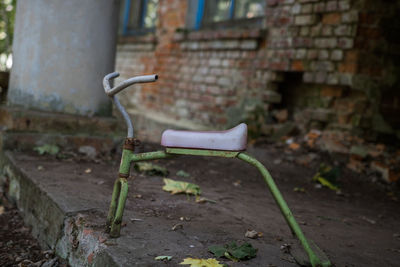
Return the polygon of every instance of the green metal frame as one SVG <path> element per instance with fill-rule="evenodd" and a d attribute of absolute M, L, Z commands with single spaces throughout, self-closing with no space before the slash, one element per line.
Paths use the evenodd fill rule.
<path fill-rule="evenodd" d="M 169 158 L 174 155 L 217 156 L 215 157 L 237 158 L 254 166 L 260 171 L 269 189 L 281 211 L 293 234 L 296 235 L 307 254 L 312 266 L 320 266 L 327 267 L 332 265 L 328 259 L 320 259 L 311 247 L 311 243 L 307 240 L 275 183 L 272 177 L 262 163 L 244 152 L 236 151 L 203 150 L 197 149 L 169 148 L 164 151 L 159 151 L 135 154 L 130 150 L 124 149 L 122 154 L 119 177 L 115 182 L 107 220 L 108 229 L 111 237 L 119 237 L 123 214 L 128 191 L 128 185 L 126 177 L 128 177 L 130 172 L 130 166 L 132 162 Z M 320 253 L 322 253 L 318 248 L 314 248 Z"/>

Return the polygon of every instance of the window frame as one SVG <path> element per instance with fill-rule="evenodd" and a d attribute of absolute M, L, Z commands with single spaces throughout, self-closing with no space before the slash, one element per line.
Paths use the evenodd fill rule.
<path fill-rule="evenodd" d="M 146 0 L 139 0 L 140 2 L 140 9 L 141 9 L 139 13 L 140 17 L 139 22 L 139 26 L 135 28 L 131 27 L 130 28 L 131 10 L 132 2 L 138 0 L 125 0 L 123 11 L 122 28 L 121 35 L 124 36 L 133 36 L 146 35 L 144 34 L 155 32 L 156 27 L 146 28 L 144 26 L 144 21 L 147 11 L 148 1 Z"/>
<path fill-rule="evenodd" d="M 208 29 L 213 28 L 231 28 L 239 26 L 242 27 L 258 25 L 262 28 L 262 22 L 265 17 L 265 15 L 257 17 L 251 18 L 235 18 L 235 4 L 237 0 L 230 0 L 231 2 L 229 13 L 229 18 L 226 20 L 216 22 L 204 23 L 204 15 L 205 10 L 206 0 L 198 0 L 197 5 L 197 10 L 194 23 L 194 30 Z"/>

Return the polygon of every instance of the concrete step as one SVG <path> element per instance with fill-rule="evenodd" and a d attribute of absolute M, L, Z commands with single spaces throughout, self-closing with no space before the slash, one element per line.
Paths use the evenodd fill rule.
<path fill-rule="evenodd" d="M 44 133 L 52 133 L 73 135 L 77 133 L 98 136 L 114 136 L 125 132 L 125 124 L 112 117 L 91 117 L 48 112 L 22 109 L 12 107 L 0 106 L 0 124 L 2 131 L 15 132 Z"/>
<path fill-rule="evenodd" d="M 46 144 L 58 145 L 61 149 L 77 150 L 82 146 L 92 146 L 100 153 L 109 153 L 119 147 L 125 135 L 124 123 L 112 117 L 89 117 L 29 110 L 0 106 L 0 134 L 1 142 L 0 144 L 3 149 L 24 151 L 33 149 L 34 147 Z"/>
<path fill-rule="evenodd" d="M 120 136 L 107 137 L 103 136 L 90 136 L 82 134 L 76 135 L 67 135 L 52 133 L 48 134 L 15 132 L 3 132 L 0 136 L 0 144 L 3 150 L 31 151 L 35 148 L 46 144 L 55 145 L 59 147 L 63 151 L 79 151 L 79 148 L 83 146 L 90 146 L 94 148 L 97 154 L 108 155 L 112 154 L 121 149 L 124 137 Z"/>
<path fill-rule="evenodd" d="M 111 164 L 100 164 L 57 160 L 46 157 L 40 157 L 19 152 L 5 152 L 0 159 L 0 166 L 3 171 L 0 180 L 0 186 L 6 189 L 9 198 L 16 203 L 27 225 L 31 226 L 33 235 L 37 237 L 42 246 L 54 249 L 59 256 L 67 260 L 71 266 L 176 266 L 187 256 L 207 258 L 212 257 L 207 250 L 208 246 L 222 240 L 242 240 L 247 224 L 262 230 L 253 219 L 246 220 L 242 216 L 241 211 L 233 212 L 242 206 L 233 207 L 229 200 L 220 201 L 218 205 L 209 203 L 201 204 L 188 200 L 186 196 L 172 196 L 161 190 L 162 184 L 161 177 L 136 176 L 135 183 L 130 179 L 130 189 L 123 222 L 123 227 L 120 238 L 112 239 L 104 233 L 106 216 L 111 195 L 114 179 L 118 169 L 118 162 Z M 270 238 L 263 238 L 251 243 L 259 249 L 257 257 L 248 262 L 234 263 L 234 266 L 263 266 L 267 263 L 276 266 L 297 266 L 293 263 L 281 259 L 283 255 L 278 244 L 272 245 L 269 240 L 273 240 L 272 234 Z M 173 255 L 171 262 L 158 262 L 153 259 L 160 255 Z M 175 165 L 168 165 L 171 172 L 176 173 L 182 166 L 172 161 L 167 161 Z M 172 232 L 171 227 L 179 222 L 184 228 Z M 191 222 L 179 220 L 180 216 L 190 216 Z M 221 175 L 210 173 L 212 182 Z M 235 194 L 231 194 L 234 203 L 240 204 Z M 202 167 L 207 163 L 207 159 L 200 159 Z M 228 167 L 231 163 L 227 162 L 222 168 Z M 214 185 L 206 191 L 215 190 Z M 259 218 L 261 213 L 254 211 Z M 222 180 L 219 186 L 225 186 Z M 140 192 L 141 198 L 135 198 Z M 266 220 L 270 215 L 264 214 Z M 90 168 L 92 172 L 84 172 Z M 215 192 L 216 196 L 222 193 Z M 261 210 L 266 208 L 260 205 Z M 242 207 L 247 210 L 247 206 Z"/>

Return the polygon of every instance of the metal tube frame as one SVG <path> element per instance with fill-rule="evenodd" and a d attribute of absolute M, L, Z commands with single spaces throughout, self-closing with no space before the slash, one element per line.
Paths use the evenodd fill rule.
<path fill-rule="evenodd" d="M 159 151 L 135 154 L 133 151 L 126 149 L 123 150 L 119 172 L 119 176 L 116 180 L 114 186 L 111 202 L 107 219 L 107 228 L 111 237 L 119 237 L 124 209 L 128 192 L 128 188 L 127 177 L 129 177 L 131 163 L 134 162 L 169 158 L 176 155 L 213 156 L 231 158 L 235 157 L 256 167 L 260 172 L 270 191 L 273 196 L 293 234 L 296 235 L 307 254 L 312 266 L 320 266 L 327 267 L 332 265 L 328 259 L 321 260 L 312 249 L 310 243 L 306 238 L 283 197 L 270 174 L 263 164 L 256 159 L 243 152 L 237 151 L 202 150 L 196 149 L 166 148 L 166 151 Z"/>
<path fill-rule="evenodd" d="M 265 167 L 259 161 L 245 153 L 240 151 L 231 151 L 209 150 L 196 149 L 168 148 L 164 151 L 159 151 L 135 154 L 134 151 L 135 141 L 132 123 L 128 114 L 117 98 L 116 94 L 131 85 L 138 83 L 154 82 L 158 79 L 158 75 L 147 75 L 134 77 L 124 81 L 111 89 L 110 80 L 119 76 L 119 73 L 115 72 L 109 74 L 104 77 L 103 82 L 104 89 L 107 95 L 111 97 L 124 118 L 126 125 L 127 123 L 128 132 L 123 151 L 121 161 L 119 172 L 119 177 L 115 180 L 109 212 L 107 218 L 107 232 L 109 232 L 111 237 L 119 237 L 124 210 L 128 192 L 128 183 L 127 179 L 129 176 L 131 163 L 142 161 L 168 158 L 174 155 L 217 156 L 215 157 L 237 158 L 254 166 L 260 171 L 268 187 L 281 211 L 293 234 L 295 234 L 299 240 L 307 254 L 311 264 L 313 267 L 318 266 L 326 267 L 331 266 L 330 260 L 326 259 L 321 260 L 311 247 L 309 242 L 306 238 L 271 176 Z M 316 250 L 320 251 L 316 246 Z"/>

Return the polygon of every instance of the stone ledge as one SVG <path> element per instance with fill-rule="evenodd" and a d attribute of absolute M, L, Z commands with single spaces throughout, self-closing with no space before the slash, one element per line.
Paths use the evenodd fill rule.
<path fill-rule="evenodd" d="M 253 30 L 245 29 L 227 29 L 229 30 L 223 29 L 225 30 L 206 30 L 186 32 L 176 32 L 173 37 L 173 41 L 178 42 L 187 41 L 191 41 L 218 40 L 224 40 L 245 39 L 261 39 L 266 37 L 266 31 L 263 29 L 251 29 Z"/>
<path fill-rule="evenodd" d="M 123 124 L 113 117 L 92 117 L 75 115 L 71 115 L 52 112 L 29 110 L 13 107 L 0 106 L 0 123 L 1 131 L 14 132 L 46 133 L 69 134 L 85 133 L 97 136 L 114 136 L 124 132 Z"/>
<path fill-rule="evenodd" d="M 234 240 L 243 239 L 242 224 L 254 225 L 254 218 L 244 219 L 240 217 L 240 223 L 231 224 L 228 231 L 221 225 L 227 215 L 233 222 L 236 217 L 229 209 L 214 205 L 199 206 L 196 202 L 188 201 L 186 197 L 178 198 L 165 198 L 166 192 L 162 191 L 160 177 L 146 177 L 146 179 L 134 179 L 135 187 L 131 187 L 134 193 L 143 193 L 143 199 L 133 199 L 131 193 L 126 206 L 124 217 L 124 225 L 119 238 L 111 239 L 104 233 L 106 216 L 117 165 L 59 161 L 54 159 L 13 152 L 6 152 L 0 156 L 0 164 L 4 172 L 0 177 L 0 186 L 7 188 L 4 184 L 9 184 L 7 195 L 12 198 L 21 212 L 27 225 L 32 227 L 34 236 L 38 237 L 42 246 L 54 249 L 57 255 L 67 260 L 71 266 L 91 266 L 95 267 L 112 266 L 176 266 L 189 254 L 208 256 L 206 244 L 216 242 L 216 239 L 227 236 Z M 267 261 L 278 266 L 282 263 L 279 246 L 270 244 L 266 238 L 258 241 L 259 254 L 252 261 L 253 266 L 260 266 Z M 179 221 L 179 216 L 185 215 L 196 219 L 185 225 L 185 232 L 170 230 L 174 222 L 168 216 L 174 209 L 177 213 L 174 219 Z M 216 220 L 206 231 L 202 231 L 202 225 L 210 219 L 199 215 L 199 209 L 205 209 Z M 174 255 L 173 259 L 167 263 L 154 261 L 156 255 Z M 175 173 L 182 166 L 176 163 L 174 167 L 169 165 L 169 169 Z M 89 174 L 83 171 L 89 167 L 93 169 Z M 149 205 L 147 208 L 139 204 L 144 201 Z M 143 218 L 137 221 L 129 220 L 133 218 Z M 289 266 L 295 266 L 295 264 L 284 262 Z M 38 169 L 39 163 L 44 168 Z M 134 183 L 131 178 L 128 183 Z M 148 213 L 150 208 L 153 213 Z M 223 166 L 229 166 L 228 162 Z M 81 174 L 76 170 L 82 170 Z M 247 205 L 241 208 L 247 209 Z M 266 208 L 261 205 L 260 209 Z"/>
<path fill-rule="evenodd" d="M 148 34 L 136 36 L 120 36 L 118 39 L 118 44 L 140 43 L 151 43 L 155 44 L 157 41 L 156 35 L 154 33 L 150 33 Z"/>

